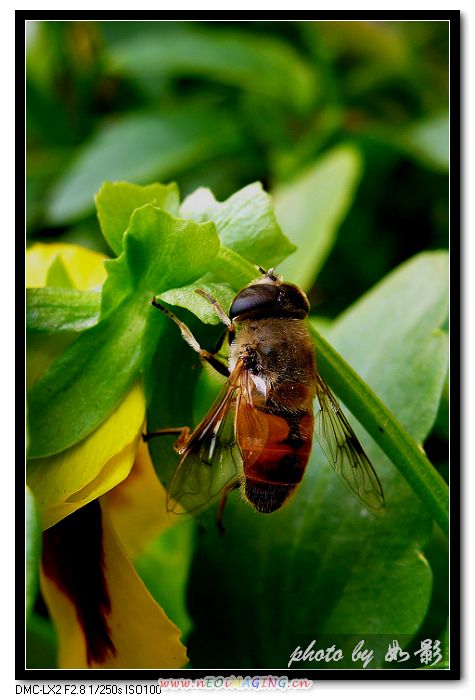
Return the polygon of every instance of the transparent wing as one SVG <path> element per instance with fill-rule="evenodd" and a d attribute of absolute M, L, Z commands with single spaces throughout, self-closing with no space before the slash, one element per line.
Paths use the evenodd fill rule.
<path fill-rule="evenodd" d="M 330 464 L 364 505 L 375 511 L 380 511 L 384 509 L 384 497 L 382 487 L 377 475 L 347 419 L 329 388 L 322 378 L 317 373 L 317 396 L 320 406 L 316 416 L 316 436 Z"/>
<path fill-rule="evenodd" d="M 167 510 L 177 513 L 196 513 L 218 497 L 226 489 L 238 484 L 242 468 L 242 459 L 235 435 L 235 420 L 236 404 L 240 387 L 241 365 L 231 375 L 227 383 L 204 419 L 191 434 L 186 443 L 182 457 L 172 476 L 167 492 Z"/>

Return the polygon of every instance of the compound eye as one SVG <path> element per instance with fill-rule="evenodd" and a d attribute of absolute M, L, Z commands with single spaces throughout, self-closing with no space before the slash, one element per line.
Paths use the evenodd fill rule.
<path fill-rule="evenodd" d="M 275 308 L 279 295 L 279 289 L 277 285 L 258 284 L 246 288 L 239 293 L 235 298 L 230 309 L 230 318 L 233 319 L 239 316 L 251 316 L 255 317 L 261 313 L 268 312 Z"/>

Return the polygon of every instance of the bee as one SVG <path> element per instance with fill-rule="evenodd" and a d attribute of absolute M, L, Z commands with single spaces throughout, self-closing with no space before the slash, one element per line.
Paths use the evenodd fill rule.
<path fill-rule="evenodd" d="M 240 291 L 233 300 L 228 315 L 214 298 L 202 289 L 195 290 L 210 303 L 225 327 L 230 351 L 227 365 L 214 353 L 202 349 L 188 327 L 154 298 L 151 303 L 177 324 L 185 341 L 209 364 L 228 380 L 207 415 L 192 432 L 188 427 L 158 430 L 143 437 L 147 440 L 161 434 L 179 434 L 174 449 L 181 457 L 168 486 L 169 509 L 178 512 L 195 512 L 219 495 L 218 524 L 222 529 L 222 518 L 227 495 L 238 487 L 244 500 L 260 513 L 272 513 L 284 506 L 301 482 L 311 453 L 314 432 L 331 465 L 347 484 L 362 504 L 376 511 L 384 508 L 383 490 L 377 475 L 332 392 L 317 371 L 314 349 L 306 322 L 310 307 L 306 294 L 296 285 L 286 282 L 272 270 L 266 271 L 259 266 L 261 277 Z M 314 412 L 314 399 L 318 400 L 318 412 Z"/>

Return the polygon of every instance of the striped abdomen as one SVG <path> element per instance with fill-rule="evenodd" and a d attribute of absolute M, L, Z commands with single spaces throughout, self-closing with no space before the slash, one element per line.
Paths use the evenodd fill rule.
<path fill-rule="evenodd" d="M 256 408 L 243 401 L 238 408 L 236 424 L 237 438 L 243 459 L 243 473 L 242 494 L 259 512 L 270 513 L 281 507 L 293 492 L 302 479 L 311 451 L 313 431 L 313 414 L 308 410 L 283 415 L 269 412 L 264 408 Z"/>

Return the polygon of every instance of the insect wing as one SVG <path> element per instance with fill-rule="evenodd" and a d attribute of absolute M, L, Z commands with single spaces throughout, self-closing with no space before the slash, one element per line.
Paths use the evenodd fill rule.
<path fill-rule="evenodd" d="M 168 486 L 167 501 L 167 510 L 177 513 L 197 513 L 220 495 L 224 488 L 238 482 L 242 466 L 242 461 L 235 435 L 235 421 L 236 403 L 239 390 L 239 367 L 231 376 L 209 412 L 189 437 L 185 450 Z"/>
<path fill-rule="evenodd" d="M 316 436 L 330 464 L 364 505 L 375 511 L 380 511 L 384 509 L 384 497 L 382 487 L 378 477 L 336 399 L 323 379 L 317 373 L 317 396 L 320 406 L 316 416 Z"/>
<path fill-rule="evenodd" d="M 262 388 L 257 389 L 248 372 L 244 372 L 241 381 L 241 390 L 238 395 L 236 422 L 236 435 L 247 469 L 251 468 L 261 455 L 267 444 L 269 436 L 269 426 L 275 417 L 260 410 L 265 406 L 266 396 L 262 394 Z M 283 440 L 287 436 L 288 429 L 283 436 Z"/>

